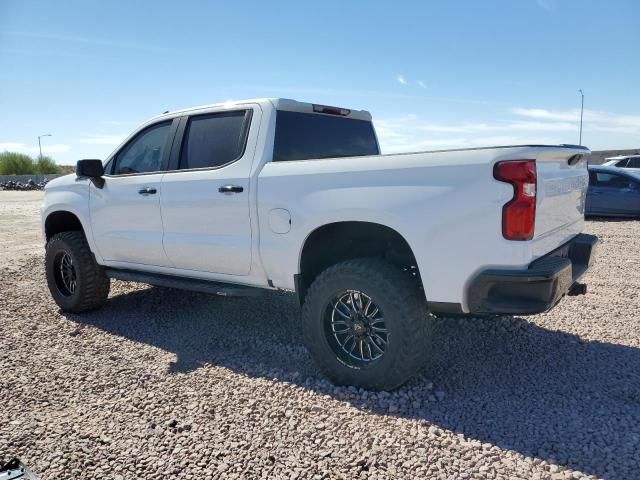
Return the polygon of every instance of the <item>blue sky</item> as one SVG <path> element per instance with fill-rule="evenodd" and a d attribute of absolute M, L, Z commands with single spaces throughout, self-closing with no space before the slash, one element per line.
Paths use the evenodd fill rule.
<path fill-rule="evenodd" d="M 0 0 L 0 148 L 37 154 L 37 134 L 52 133 L 43 140 L 43 150 L 65 165 L 82 158 L 104 158 L 143 120 L 167 110 L 234 99 L 274 96 L 368 110 L 372 112 L 384 152 L 517 143 L 578 143 L 579 87 L 586 93 L 583 143 L 592 148 L 640 148 L 640 1 L 551 0 L 347 1 L 249 1 L 238 2 L 190 1 L 59 1 Z"/>

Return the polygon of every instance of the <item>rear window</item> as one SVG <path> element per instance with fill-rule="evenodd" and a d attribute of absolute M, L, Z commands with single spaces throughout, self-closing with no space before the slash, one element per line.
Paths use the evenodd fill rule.
<path fill-rule="evenodd" d="M 278 111 L 277 115 L 273 161 L 286 161 L 372 155 L 380 154 L 372 123 L 368 121 L 352 119 L 338 116 L 284 111 Z"/>

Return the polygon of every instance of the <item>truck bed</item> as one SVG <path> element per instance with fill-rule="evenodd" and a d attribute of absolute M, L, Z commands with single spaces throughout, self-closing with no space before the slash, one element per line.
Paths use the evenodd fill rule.
<path fill-rule="evenodd" d="M 589 150 L 584 147 L 568 145 L 520 145 L 443 150 L 357 157 L 267 163 L 259 174 L 257 201 L 261 235 L 260 248 L 263 262 L 276 287 L 294 288 L 290 272 L 298 272 L 300 260 L 291 255 L 318 226 L 333 222 L 354 221 L 380 223 L 392 228 L 406 239 L 415 255 L 422 277 L 425 293 L 429 301 L 457 303 L 466 311 L 467 301 L 463 292 L 477 273 L 488 268 L 524 268 L 536 259 L 563 244 L 582 231 L 584 202 L 587 180 L 586 160 Z M 538 174 L 535 235 L 531 241 L 508 241 L 501 235 L 502 207 L 513 195 L 513 187 L 494 178 L 493 167 L 500 160 L 536 159 Z M 273 211 L 280 209 L 290 211 L 291 231 L 286 235 L 274 233 L 268 222 Z M 578 160 L 569 166 L 569 159 Z"/>

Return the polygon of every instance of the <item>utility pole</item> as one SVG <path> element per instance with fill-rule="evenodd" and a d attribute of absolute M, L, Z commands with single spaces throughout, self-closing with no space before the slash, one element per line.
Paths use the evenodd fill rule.
<path fill-rule="evenodd" d="M 50 134 L 44 134 L 38 136 L 39 152 L 39 157 L 41 160 L 42 156 L 41 140 L 41 137 L 48 137 L 53 136 Z"/>
<path fill-rule="evenodd" d="M 581 96 L 581 101 L 580 122 L 579 144 L 581 147 L 582 143 L 582 139 L 583 119 L 584 99 L 584 94 L 582 90 L 583 89 L 579 89 L 579 92 Z"/>

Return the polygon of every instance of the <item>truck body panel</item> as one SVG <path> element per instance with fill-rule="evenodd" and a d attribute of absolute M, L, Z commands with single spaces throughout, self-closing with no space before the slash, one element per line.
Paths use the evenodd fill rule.
<path fill-rule="evenodd" d="M 290 251 L 301 251 L 300 247 L 312 231 L 329 223 L 348 221 L 372 222 L 390 227 L 405 238 L 415 255 L 421 275 L 427 300 L 434 302 L 459 303 L 465 308 L 465 288 L 476 272 L 489 267 L 521 268 L 579 233 L 583 223 L 569 209 L 551 222 L 540 222 L 541 234 L 537 234 L 532 241 L 518 242 L 505 240 L 501 234 L 501 210 L 512 194 L 512 187 L 493 178 L 493 166 L 497 161 L 530 158 L 544 158 L 554 151 L 556 155 L 583 154 L 583 149 L 525 146 L 474 150 L 430 152 L 363 157 L 268 163 L 260 172 L 258 186 L 258 207 L 261 237 L 261 253 L 266 270 L 276 286 L 293 289 L 292 272 L 299 272 L 299 257 L 292 256 Z M 572 199 L 583 194 L 582 178 L 586 175 L 585 161 L 580 164 L 557 172 L 552 167 L 543 169 L 542 186 L 547 184 L 547 175 L 556 182 L 577 178 L 581 181 L 576 190 L 566 189 L 560 200 Z M 291 231 L 285 235 L 273 232 L 268 225 L 269 214 L 275 209 L 285 209 L 291 212 Z M 540 211 L 547 212 L 558 199 L 549 195 L 538 199 Z"/>

